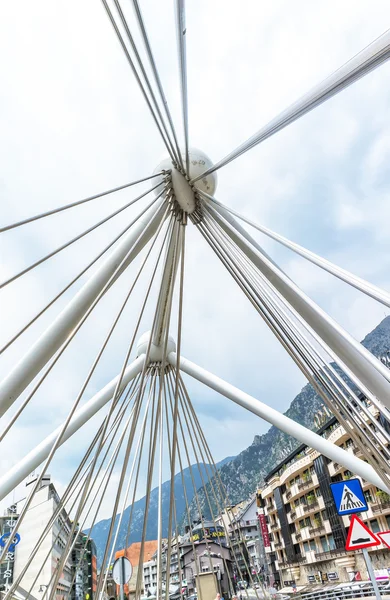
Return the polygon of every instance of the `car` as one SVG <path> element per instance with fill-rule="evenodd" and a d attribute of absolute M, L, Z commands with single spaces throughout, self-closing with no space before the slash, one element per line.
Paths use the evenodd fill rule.
<path fill-rule="evenodd" d="M 197 594 L 191 594 L 191 595 L 187 597 L 187 600 L 197 600 Z"/>

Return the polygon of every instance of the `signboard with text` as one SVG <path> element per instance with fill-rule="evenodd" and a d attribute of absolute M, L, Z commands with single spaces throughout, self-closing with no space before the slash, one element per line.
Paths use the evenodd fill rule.
<path fill-rule="evenodd" d="M 266 519 L 266 516 L 263 514 L 259 514 L 259 524 L 263 539 L 264 547 L 270 547 L 271 545 L 268 530 Z"/>

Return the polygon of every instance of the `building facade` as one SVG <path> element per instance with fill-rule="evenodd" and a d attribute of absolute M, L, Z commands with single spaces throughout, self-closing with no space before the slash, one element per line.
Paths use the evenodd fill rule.
<path fill-rule="evenodd" d="M 259 578 L 266 580 L 268 568 L 263 540 L 260 535 L 256 499 L 255 495 L 247 501 L 240 503 L 238 510 L 232 511 L 232 516 L 228 519 L 229 543 L 231 547 L 232 557 L 238 567 L 234 566 L 236 579 L 245 579 L 248 583 Z"/>
<path fill-rule="evenodd" d="M 67 514 L 63 509 L 59 514 L 50 527 L 48 532 L 39 548 L 35 558 L 22 578 L 20 584 L 23 589 L 27 591 L 31 590 L 32 595 L 39 598 L 47 590 L 51 593 L 52 585 L 52 577 L 69 538 L 71 523 Z M 30 506 L 21 524 L 17 529 L 20 540 L 16 548 L 15 563 L 13 576 L 14 580 L 20 575 L 31 553 L 35 548 L 40 537 L 44 526 L 48 523 L 59 505 L 60 499 L 48 475 L 42 478 L 41 485 L 35 494 Z M 70 559 L 65 564 L 55 591 L 55 600 L 63 600 L 71 595 L 72 570 Z M 26 491 L 28 496 L 32 487 L 37 482 L 37 476 L 33 476 L 26 482 Z"/>
<path fill-rule="evenodd" d="M 95 600 L 97 587 L 97 550 L 94 541 L 81 532 L 76 532 L 76 539 L 71 556 L 71 565 L 72 579 L 71 600 Z"/>
<path fill-rule="evenodd" d="M 345 546 L 350 520 L 349 516 L 339 517 L 329 485 L 333 482 L 347 480 L 355 475 L 339 464 L 329 459 L 303 444 L 274 469 L 265 479 L 265 485 L 258 493 L 259 511 L 265 513 L 271 546 L 266 549 L 272 579 L 282 587 L 330 581 L 348 582 L 356 578 L 369 579 L 361 552 L 346 552 Z M 360 480 L 370 509 L 360 515 L 374 533 L 390 529 L 390 497 L 365 480 Z M 333 417 L 317 432 L 331 442 L 360 457 L 361 453 L 343 427 Z M 375 569 L 390 569 L 390 554 L 387 549 L 369 550 Z M 371 406 L 369 411 L 376 412 Z"/>

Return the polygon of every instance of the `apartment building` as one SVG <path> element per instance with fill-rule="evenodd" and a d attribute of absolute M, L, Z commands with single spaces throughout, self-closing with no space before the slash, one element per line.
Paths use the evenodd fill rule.
<path fill-rule="evenodd" d="M 330 487 L 331 483 L 356 476 L 351 472 L 305 445 L 301 445 L 271 472 L 265 479 L 265 486 L 258 491 L 258 509 L 265 514 L 271 544 L 266 549 L 272 579 L 282 587 L 329 581 L 350 581 L 355 577 L 368 578 L 361 551 L 351 552 L 344 551 L 350 520 L 349 516 L 340 517 L 337 513 Z M 360 515 L 373 532 L 390 530 L 390 497 L 366 481 L 361 479 L 369 510 Z M 360 457 L 361 453 L 343 427 L 333 418 L 319 429 L 318 433 L 333 443 Z M 390 570 L 390 552 L 385 548 L 369 550 L 375 570 Z M 375 409 L 370 406 L 370 411 L 375 413 Z"/>
<path fill-rule="evenodd" d="M 239 509 L 232 514 L 228 520 L 229 543 L 231 547 L 232 557 L 237 562 L 237 573 L 234 574 L 240 579 L 245 579 L 249 582 L 251 578 L 261 575 L 265 577 L 267 572 L 267 564 L 264 546 L 262 538 L 259 533 L 257 509 L 256 496 L 254 496 L 245 502 L 240 503 Z"/>
<path fill-rule="evenodd" d="M 21 580 L 20 585 L 26 591 L 31 590 L 32 595 L 39 598 L 44 591 L 52 592 L 52 575 L 57 566 L 69 538 L 71 523 L 66 513 L 63 509 L 51 525 L 34 559 Z M 42 532 L 42 527 L 50 521 L 60 502 L 59 497 L 49 475 L 42 477 L 41 483 L 21 524 L 16 528 L 20 539 L 15 549 L 15 559 L 13 571 L 13 581 L 18 577 L 28 560 L 31 553 L 36 546 Z M 55 591 L 55 600 L 63 600 L 71 595 L 71 583 L 73 577 L 71 559 L 65 564 Z M 27 480 L 26 487 L 26 496 L 28 496 L 32 487 L 36 483 L 38 475 L 34 475 Z M 18 510 L 23 506 L 23 501 L 18 505 Z"/>

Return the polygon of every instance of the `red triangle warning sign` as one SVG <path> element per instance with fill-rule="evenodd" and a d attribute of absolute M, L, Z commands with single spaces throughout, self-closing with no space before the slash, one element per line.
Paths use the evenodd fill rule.
<path fill-rule="evenodd" d="M 362 520 L 355 515 L 353 515 L 351 519 L 348 535 L 346 543 L 346 550 L 353 550 L 365 548 L 380 545 L 381 543 L 380 539 L 368 528 Z"/>

